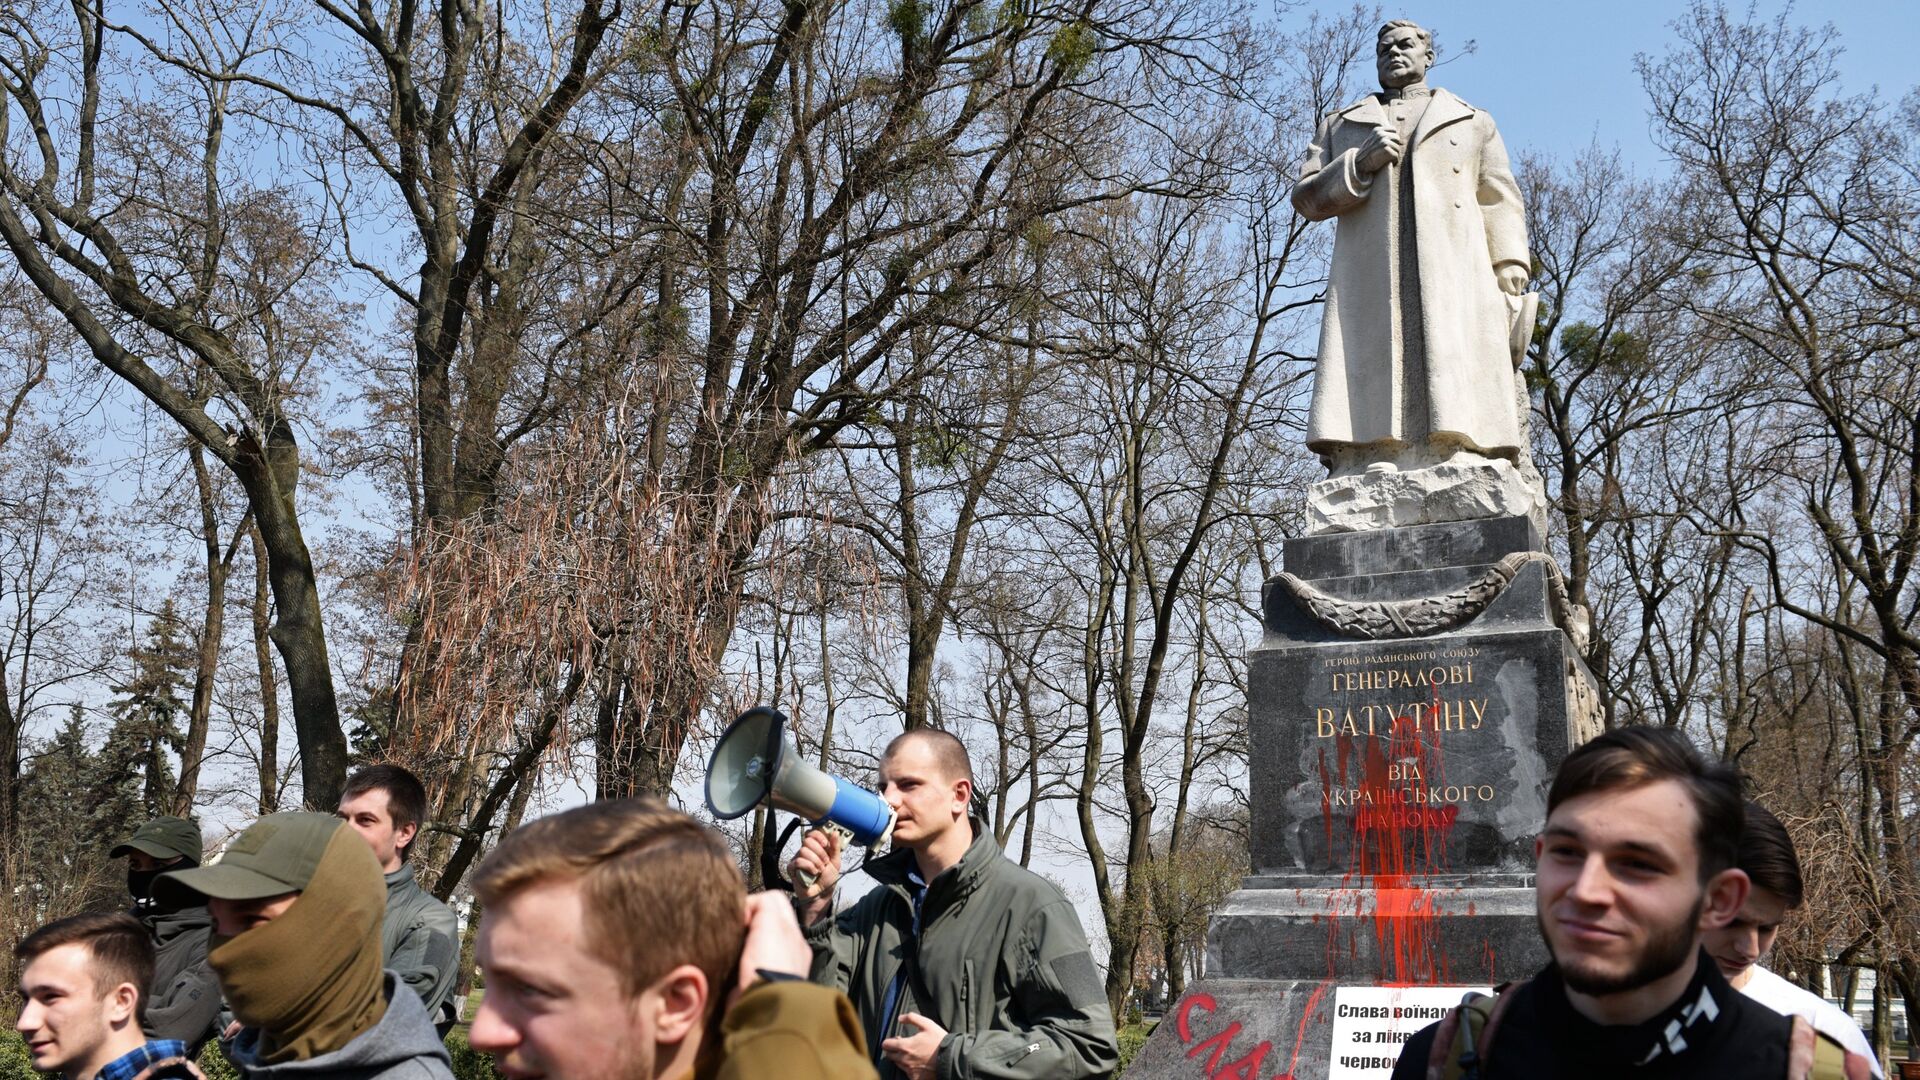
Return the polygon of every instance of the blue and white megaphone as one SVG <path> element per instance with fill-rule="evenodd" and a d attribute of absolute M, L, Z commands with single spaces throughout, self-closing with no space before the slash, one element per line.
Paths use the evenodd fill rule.
<path fill-rule="evenodd" d="M 806 820 L 810 825 L 837 833 L 847 842 L 872 847 L 888 843 L 894 824 L 894 812 L 878 794 L 815 767 L 798 758 L 785 733 L 786 716 L 764 705 L 744 712 L 723 733 L 711 756 L 706 777 L 705 795 L 709 810 L 719 819 L 730 820 L 744 815 L 762 802 Z M 800 871 L 801 895 L 812 896 L 818 883 L 814 876 Z"/>

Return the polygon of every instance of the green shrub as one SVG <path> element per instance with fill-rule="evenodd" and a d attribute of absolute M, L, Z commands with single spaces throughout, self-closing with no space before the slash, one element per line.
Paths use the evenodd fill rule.
<path fill-rule="evenodd" d="M 208 1080 L 238 1080 L 239 1073 L 236 1067 L 227 1059 L 222 1051 L 218 1040 L 210 1040 L 199 1055 L 197 1063 Z"/>
<path fill-rule="evenodd" d="M 467 1025 L 461 1024 L 456 1026 L 449 1032 L 446 1042 L 452 1061 L 452 1071 L 456 1080 L 502 1080 L 490 1055 L 472 1049 L 467 1040 Z"/>
<path fill-rule="evenodd" d="M 1115 1075 L 1123 1074 L 1130 1062 L 1148 1039 L 1159 1021 L 1148 1023 L 1129 1023 L 1119 1028 L 1118 1033 L 1119 1066 Z"/>
<path fill-rule="evenodd" d="M 42 1080 L 41 1075 L 33 1069 L 30 1055 L 23 1039 L 15 1032 L 0 1041 L 0 1080 Z"/>

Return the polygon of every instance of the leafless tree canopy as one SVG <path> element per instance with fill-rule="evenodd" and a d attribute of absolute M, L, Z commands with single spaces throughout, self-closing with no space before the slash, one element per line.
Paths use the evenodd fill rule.
<path fill-rule="evenodd" d="M 105 889 L 97 841 L 144 813 L 195 811 L 217 828 L 287 805 L 331 808 L 352 761 L 400 760 L 430 785 L 424 873 L 448 897 L 498 833 L 557 799 L 691 793 L 713 736 L 740 706 L 769 701 L 793 715 L 804 754 L 860 777 L 891 733 L 928 724 L 958 733 L 974 752 L 982 815 L 1013 858 L 1061 876 L 1090 919 L 1116 1010 L 1198 975 L 1206 922 L 1245 864 L 1245 651 L 1258 635 L 1258 595 L 1318 468 L 1299 447 L 1329 236 L 1292 215 L 1288 183 L 1314 119 L 1371 86 L 1372 14 L 1329 20 L 1206 0 L 808 0 L 284 3 L 20 0 L 0 12 L 0 766 L 0 889 L 17 924 L 70 908 Z M 1596 625 L 1590 655 L 1612 723 L 1678 726 L 1739 763 L 1801 841 L 1814 909 L 1782 938 L 1782 968 L 1804 983 L 1871 969 L 1920 1016 L 1915 740 L 1920 734 L 1920 163 L 1919 100 L 1862 96 L 1839 84 L 1833 34 L 1699 4 L 1638 64 L 1652 130 L 1670 164 L 1637 172 L 1606 146 L 1563 159 L 1518 147 L 1543 312 L 1524 371 L 1533 458 L 1549 482 L 1555 551 Z M 779 824 L 755 815 L 735 831 L 756 881 Z M 29 844 L 72 846 L 58 868 L 19 859 Z M 83 801 L 86 821 L 50 819 L 46 798 Z"/>

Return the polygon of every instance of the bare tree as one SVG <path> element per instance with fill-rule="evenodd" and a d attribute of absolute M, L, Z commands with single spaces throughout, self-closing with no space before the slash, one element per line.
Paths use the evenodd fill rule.
<path fill-rule="evenodd" d="M 1799 619 L 1852 644 L 1878 669 L 1901 707 L 1872 709 L 1856 750 L 1870 792 L 1877 861 L 1892 896 L 1911 897 L 1918 877 L 1911 834 L 1909 768 L 1920 721 L 1920 599 L 1912 574 L 1920 549 L 1920 301 L 1913 269 L 1920 195 L 1911 131 L 1874 99 L 1838 93 L 1833 31 L 1798 29 L 1783 16 L 1770 22 L 1739 21 L 1720 6 L 1699 3 L 1675 23 L 1680 41 L 1666 57 L 1641 62 L 1660 140 L 1677 161 L 1683 213 L 1676 235 L 1687 245 L 1693 286 L 1678 301 L 1737 345 L 1766 396 L 1761 440 L 1780 451 L 1765 460 L 1778 504 L 1792 515 L 1729 531 L 1764 561 L 1772 602 Z M 1887 935 L 1881 960 L 1913 1013 L 1920 1012 L 1920 938 L 1901 912 L 1880 907 L 1875 916 Z"/>
<path fill-rule="evenodd" d="M 312 805 L 332 806 L 345 775 L 346 743 L 339 723 L 314 568 L 296 505 L 302 455 L 284 381 L 294 373 L 273 369 L 237 335 L 231 319 L 250 310 L 259 298 L 236 286 L 230 260 L 235 204 L 273 199 L 226 168 L 247 147 L 234 145 L 229 121 L 247 109 L 232 79 L 271 56 L 271 43 L 248 36 L 245 26 L 181 20 L 174 25 L 210 75 L 150 80 L 132 74 L 142 50 L 97 7 L 21 4 L 0 13 L 0 70 L 10 105 L 0 126 L 7 152 L 0 164 L 0 237 L 25 276 L 70 326 L 101 365 L 141 393 L 239 480 L 264 541 L 276 604 L 272 636 L 286 666 L 301 749 L 304 793 Z M 175 352 L 207 367 L 219 392 L 201 397 L 185 377 L 165 373 L 150 358 Z M 307 280 L 314 266 L 311 259 L 277 267 L 282 292 Z M 273 14 L 262 8 L 249 20 L 256 28 Z"/>
<path fill-rule="evenodd" d="M 74 705 L 83 684 L 106 671 L 110 658 L 94 625 L 98 616 L 90 586 L 103 569 L 102 525 L 95 513 L 99 493 L 70 473 L 76 464 L 71 449 L 52 433 L 21 427 L 0 452 L 0 535 L 0 842 L 17 837 L 23 743 L 30 725 L 49 710 Z"/>
<path fill-rule="evenodd" d="M 13 608 L 15 629 L 0 668 L 0 843 L 9 842 L 16 834 L 22 738 L 36 695 L 27 689 L 33 680 L 43 676 L 34 663 L 33 650 L 19 651 L 23 619 L 27 624 L 24 635 L 30 643 L 35 635 L 32 626 L 42 611 L 34 596 L 45 591 L 46 573 L 36 575 L 34 565 L 44 547 L 31 543 L 9 548 L 0 564 L 4 590 L 0 595 Z M 7 453 L 25 413 L 29 395 L 46 380 L 63 335 L 31 297 L 30 287 L 11 277 L 5 283 L 5 303 L 0 305 L 0 327 L 9 346 L 5 351 L 8 362 L 4 418 L 0 420 L 0 456 L 12 466 L 6 471 L 18 473 L 25 463 Z M 0 508 L 24 523 L 43 521 L 44 513 L 30 512 L 35 500 L 0 501 Z M 44 468 L 55 469 L 67 459 L 65 453 L 41 459 Z"/>
<path fill-rule="evenodd" d="M 1279 210 L 1286 186 L 1276 172 L 1255 182 L 1245 248 L 1234 252 L 1218 229 L 1233 202 L 1144 199 L 1080 228 L 1095 238 L 1076 311 L 1089 345 L 1073 390 L 1078 406 L 1055 413 L 1056 428 L 1073 433 L 1045 450 L 1058 520 L 1050 569 L 1073 595 L 1074 622 L 1065 639 L 1079 656 L 1071 697 L 1082 714 L 1082 756 L 1074 777 L 1081 840 L 1088 850 L 1108 941 L 1107 997 L 1118 1013 L 1130 988 L 1149 895 L 1156 798 L 1150 766 L 1167 682 L 1180 665 L 1204 662 L 1189 611 L 1208 539 L 1233 519 L 1233 487 L 1260 484 L 1262 462 L 1252 454 L 1248 431 L 1274 422 L 1297 374 L 1274 362 L 1290 307 L 1281 287 L 1305 224 Z M 1111 856 L 1104 835 L 1110 770 L 1117 772 L 1121 845 Z"/>
<path fill-rule="evenodd" d="M 1074 207 L 1116 200 L 1161 181 L 1166 169 L 1114 169 L 1107 147 L 1120 138 L 1162 138 L 1131 119 L 1151 101 L 1150 76 L 1166 86 L 1211 78 L 1199 59 L 1218 50 L 1220 29 L 1203 5 L 1084 1 L 1076 5 L 1037 5 L 1014 12 L 968 1 L 941 8 L 897 4 L 883 31 L 860 4 L 768 8 L 747 4 L 663 12 L 654 29 L 668 58 L 658 75 L 672 95 L 663 133 L 690 169 L 651 195 L 675 235 L 656 308 L 684 311 L 685 390 L 669 396 L 683 406 L 651 422 L 684 434 L 685 453 L 669 459 L 666 483 L 688 496 L 689 532 L 730 555 L 718 565 L 703 607 L 710 647 L 725 650 L 780 473 L 799 456 L 830 446 L 875 403 L 912 395 L 936 354 L 911 348 L 915 335 L 968 324 L 997 282 L 989 272 L 1017 240 Z M 606 748 L 631 790 L 663 790 L 705 695 L 700 673 L 719 660 L 719 651 L 692 658 L 666 682 L 628 738 Z M 742 33 L 749 25 L 774 27 L 771 35 Z"/>

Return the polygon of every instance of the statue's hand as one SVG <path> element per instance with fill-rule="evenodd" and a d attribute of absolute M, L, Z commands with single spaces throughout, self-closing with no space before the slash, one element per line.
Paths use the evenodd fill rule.
<path fill-rule="evenodd" d="M 1390 164 L 1397 164 L 1403 155 L 1404 150 L 1397 130 L 1377 126 L 1358 151 L 1357 166 L 1362 173 L 1371 174 Z"/>
<path fill-rule="evenodd" d="M 1524 293 L 1530 273 L 1526 267 L 1510 263 L 1496 268 L 1496 275 L 1499 286 L 1503 292 L 1509 295 L 1518 296 Z"/>

